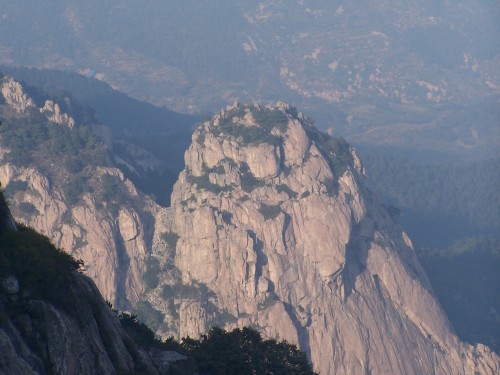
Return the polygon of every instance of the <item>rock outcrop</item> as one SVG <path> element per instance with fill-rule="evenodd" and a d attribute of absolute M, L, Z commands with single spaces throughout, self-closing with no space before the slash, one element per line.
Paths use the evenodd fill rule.
<path fill-rule="evenodd" d="M 68 126 L 69 128 L 73 128 L 75 124 L 75 120 L 67 114 L 61 111 L 60 106 L 56 103 L 51 100 L 46 100 L 44 106 L 39 110 L 43 114 L 51 121 L 58 124 Z"/>
<path fill-rule="evenodd" d="M 16 220 L 39 231 L 49 237 L 57 247 L 84 261 L 86 274 L 92 278 L 105 298 L 122 309 L 128 309 L 139 301 L 144 289 L 142 277 L 145 258 L 151 247 L 155 214 L 158 208 L 154 201 L 137 190 L 131 181 L 127 179 L 121 171 L 105 160 L 101 162 L 92 162 L 98 155 L 106 155 L 104 150 L 99 154 L 99 148 L 105 149 L 104 145 L 94 145 L 88 150 L 82 150 L 86 140 L 81 138 L 77 143 L 71 143 L 71 137 L 76 138 L 71 132 L 77 133 L 82 132 L 73 117 L 61 111 L 60 106 L 52 100 L 45 100 L 45 105 L 39 109 L 20 83 L 9 77 L 4 77 L 0 82 L 1 92 L 5 100 L 1 110 L 6 114 L 5 126 L 31 126 L 32 130 L 19 129 L 20 138 L 26 138 L 31 145 L 28 149 L 24 144 L 18 146 L 16 157 L 9 157 L 12 146 L 2 138 L 0 145 L 0 182 L 9 194 L 11 209 Z M 55 141 L 59 142 L 59 149 L 72 148 L 70 152 L 54 155 L 51 151 L 43 153 L 44 149 L 50 149 Z M 30 138 L 30 131 L 37 131 L 49 134 L 39 139 L 43 146 Z M 31 162 L 20 162 L 15 159 L 30 153 Z M 45 116 L 46 122 L 42 123 L 41 115 Z M 20 120 L 12 125 L 8 124 L 13 120 Z M 49 135 L 55 126 L 54 135 Z M 64 132 L 68 127 L 71 133 Z"/>
<path fill-rule="evenodd" d="M 10 77 L 3 77 L 0 87 L 0 90 L 4 98 L 6 103 L 19 113 L 25 112 L 29 108 L 36 108 L 36 105 L 32 98 L 27 94 L 25 93 L 24 89 L 21 84 Z"/>
<path fill-rule="evenodd" d="M 38 109 L 40 113 L 46 116 L 48 120 L 58 124 L 67 126 L 71 128 L 75 125 L 75 120 L 66 113 L 62 112 L 59 105 L 51 100 L 46 100 L 42 108 L 37 108 L 35 101 L 26 93 L 22 84 L 16 81 L 11 77 L 4 77 L 0 82 L 0 91 L 4 98 L 5 102 L 13 108 L 16 112 L 21 113 L 27 112 L 28 108 Z"/>
<path fill-rule="evenodd" d="M 283 103 L 274 108 L 231 106 L 205 122 L 194 132 L 192 144 L 185 154 L 186 166 L 174 188 L 171 208 L 158 211 L 153 251 L 160 273 L 147 297 L 152 306 L 165 314 L 165 324 L 160 332 L 164 335 L 197 336 L 213 325 L 229 328 L 247 326 L 256 327 L 268 337 L 286 339 L 308 353 L 317 371 L 323 374 L 494 374 L 500 371 L 499 357 L 482 345 L 472 346 L 460 342 L 439 305 L 407 235 L 394 222 L 386 211 L 363 185 L 362 166 L 353 149 L 340 139 L 334 139 L 316 130 L 303 115 Z"/>
<path fill-rule="evenodd" d="M 9 163 L 0 164 L 0 181 L 3 186 L 23 184 L 23 189 L 18 190 L 12 203 L 12 208 L 17 221 L 36 229 L 50 238 L 56 246 L 66 251 L 76 258 L 84 261 L 85 273 L 93 279 L 106 299 L 123 307 L 136 303 L 143 292 L 143 284 L 142 277 L 145 258 L 150 249 L 154 221 L 153 216 L 158 208 L 154 202 L 136 190 L 132 183 L 117 169 L 100 167 L 92 171 L 93 177 L 100 181 L 103 176 L 114 176 L 120 185 L 126 187 L 127 202 L 118 207 L 113 207 L 114 212 L 109 212 L 111 205 L 103 206 L 103 203 L 95 193 L 86 193 L 76 204 L 70 205 L 62 189 L 51 185 L 48 178 L 35 168 L 27 168 L 17 167 Z M 22 211 L 25 206 L 31 207 L 31 212 Z"/>
<path fill-rule="evenodd" d="M 118 315 L 107 304 L 90 278 L 72 270 L 78 265 L 72 261 L 63 261 L 58 252 L 46 239 L 24 228 L 19 231 L 5 219 L 11 216 L 0 193 L 0 261 L 0 375 L 53 374 L 67 375 L 76 374 L 130 374 L 145 373 L 154 375 L 167 374 L 173 363 L 186 358 L 178 353 L 154 347 L 155 343 L 147 342 L 136 343 L 122 326 Z M 45 263 L 41 264 L 27 244 L 42 252 Z M 56 267 L 52 269 L 40 268 L 44 266 Z"/>

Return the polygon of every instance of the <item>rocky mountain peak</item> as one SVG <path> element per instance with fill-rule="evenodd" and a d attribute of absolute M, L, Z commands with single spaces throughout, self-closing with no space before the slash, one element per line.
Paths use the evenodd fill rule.
<path fill-rule="evenodd" d="M 264 335 L 295 343 L 308 353 L 316 369 L 321 373 L 419 374 L 424 373 L 495 373 L 499 365 L 498 358 L 488 350 L 478 355 L 478 349 L 460 343 L 434 296 L 427 278 L 416 257 L 409 238 L 392 220 L 389 214 L 365 188 L 362 179 L 363 168 L 353 149 L 342 139 L 333 138 L 317 130 L 306 117 L 283 102 L 273 107 L 235 105 L 228 107 L 199 126 L 185 155 L 186 168 L 181 173 L 172 193 L 172 206 L 157 215 L 152 264 L 157 275 L 147 296 L 150 307 L 165 314 L 165 319 L 157 328 L 162 335 L 197 336 L 214 325 L 230 328 L 246 326 L 257 327 Z"/>
<path fill-rule="evenodd" d="M 319 132 L 306 117 L 285 103 L 280 102 L 274 107 L 247 106 L 235 105 L 228 107 L 200 126 L 193 134 L 193 144 L 185 155 L 186 173 L 196 178 L 208 176 L 208 182 L 226 190 L 233 186 L 242 185 L 245 190 L 248 174 L 261 181 L 256 185 L 265 185 L 265 181 L 276 184 L 287 178 L 296 167 L 320 173 L 313 178 L 320 184 L 305 184 L 300 192 L 304 194 L 306 187 L 317 191 L 322 183 L 327 190 L 337 183 L 340 177 L 348 170 L 362 172 L 362 167 L 352 148 L 342 139 L 336 139 Z M 225 180 L 217 179 L 217 175 L 225 175 Z"/>
<path fill-rule="evenodd" d="M 31 97 L 25 92 L 21 84 L 10 77 L 4 77 L 1 83 L 1 92 L 4 98 L 6 103 L 10 105 L 13 109 L 19 113 L 24 112 L 28 108 L 32 107 L 36 107 L 35 103 Z"/>
<path fill-rule="evenodd" d="M 64 125 L 73 128 L 75 121 L 73 117 L 62 111 L 59 105 L 52 100 L 46 100 L 43 106 L 38 108 L 35 102 L 26 91 L 20 82 L 18 82 L 11 77 L 5 76 L 0 82 L 0 91 L 4 98 L 6 103 L 18 113 L 24 113 L 30 108 L 38 109 L 38 111 L 44 115 L 48 120 L 60 125 Z"/>

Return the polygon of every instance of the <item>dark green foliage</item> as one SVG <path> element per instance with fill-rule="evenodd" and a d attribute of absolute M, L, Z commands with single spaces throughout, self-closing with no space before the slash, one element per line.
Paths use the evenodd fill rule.
<path fill-rule="evenodd" d="M 308 191 L 306 191 L 301 194 L 301 198 L 305 198 L 311 195 L 312 194 Z"/>
<path fill-rule="evenodd" d="M 387 203 L 402 208 L 407 228 L 413 240 L 425 246 L 443 246 L 465 235 L 474 236 L 479 234 L 498 231 L 500 224 L 500 167 L 500 159 L 497 158 L 473 162 L 461 163 L 454 161 L 435 163 L 421 162 L 390 155 L 382 156 L 366 152 L 363 159 L 368 172 L 368 182 L 371 188 L 381 194 Z M 438 238 L 442 241 L 430 241 Z"/>
<path fill-rule="evenodd" d="M 243 162 L 240 166 L 240 180 L 242 189 L 246 192 L 249 193 L 255 189 L 256 188 L 264 185 L 264 182 L 256 178 L 250 170 L 249 165 Z"/>
<path fill-rule="evenodd" d="M 259 126 L 247 126 L 233 123 L 233 117 L 243 117 L 245 114 L 245 107 L 241 106 L 227 112 L 221 119 L 218 127 L 213 126 L 210 131 L 216 136 L 221 133 L 230 135 L 236 138 L 241 138 L 242 144 L 246 145 L 251 144 L 268 143 L 274 145 L 281 143 L 281 137 L 270 133 L 275 127 L 282 132 L 286 131 L 287 121 L 287 115 L 278 109 L 274 109 L 254 107 L 250 107 L 253 116 Z"/>
<path fill-rule="evenodd" d="M 149 327 L 156 331 L 164 324 L 163 318 L 163 314 L 152 307 L 150 303 L 146 301 L 139 301 L 136 307 L 137 314 L 141 321 L 145 323 Z"/>
<path fill-rule="evenodd" d="M 306 132 L 310 139 L 314 141 L 327 161 L 336 179 L 338 179 L 348 168 L 352 163 L 352 157 L 350 147 L 343 137 L 335 138 L 332 137 L 327 134 L 321 132 L 313 126 L 306 128 Z"/>
<path fill-rule="evenodd" d="M 33 230 L 18 223 L 18 230 L 2 230 L 0 234 L 0 274 L 4 275 L 13 274 L 19 279 L 20 286 L 31 292 L 33 297 L 46 299 L 58 306 L 64 307 L 67 285 L 71 279 L 72 272 L 79 269 L 81 262 L 75 260 L 70 255 L 59 249 L 55 248 L 49 239 Z"/>
<path fill-rule="evenodd" d="M 196 185 L 198 189 L 206 190 L 215 194 L 218 194 L 222 192 L 232 191 L 232 186 L 221 186 L 210 182 L 208 174 L 205 174 L 201 176 L 197 176 L 189 175 L 187 177 L 187 182 L 191 183 Z"/>
<path fill-rule="evenodd" d="M 244 375 L 248 374 L 277 375 L 316 375 L 306 355 L 295 346 L 283 341 L 279 342 L 275 340 L 263 340 L 258 332 L 250 328 L 236 329 L 230 332 L 214 327 L 199 340 L 184 338 L 180 344 L 171 338 L 164 341 L 159 340 L 150 328 L 141 322 L 137 316 L 126 313 L 118 313 L 120 323 L 128 335 L 139 345 L 144 348 L 155 348 L 163 350 L 174 350 L 187 356 L 190 363 L 184 364 L 191 367 L 187 373 L 201 373 L 209 375 Z M 175 372 L 175 367 L 173 374 L 182 374 L 187 372 Z"/>
<path fill-rule="evenodd" d="M 101 178 L 101 185 L 100 198 L 102 201 L 111 202 L 113 201 L 117 203 L 123 203 L 124 199 L 123 195 L 121 193 L 120 186 L 121 186 L 119 178 L 116 176 L 108 174 L 104 174 Z"/>
<path fill-rule="evenodd" d="M 206 300 L 214 294 L 205 284 L 199 283 L 195 283 L 187 285 L 179 282 L 179 283 L 172 285 L 164 285 L 162 292 L 162 299 L 167 300 L 172 298 L 181 299 Z"/>
<path fill-rule="evenodd" d="M 1 145 L 9 148 L 10 152 L 6 154 L 5 159 L 18 166 L 28 166 L 33 165 L 50 179 L 52 184 L 63 189 L 65 196 L 66 203 L 73 205 L 77 203 L 84 192 L 92 191 L 88 182 L 89 178 L 84 171 L 84 166 L 88 165 L 92 166 L 105 165 L 106 153 L 101 143 L 92 132 L 90 126 L 84 125 L 76 126 L 71 129 L 66 126 L 52 123 L 35 109 L 28 109 L 28 115 L 9 119 L 0 128 L 0 135 Z"/>
<path fill-rule="evenodd" d="M 6 201 L 3 193 L 0 189 L 0 235 L 6 230 L 7 230 L 9 226 L 10 216 L 10 212 Z"/>
<path fill-rule="evenodd" d="M 259 211 L 263 216 L 265 220 L 271 220 L 275 218 L 281 213 L 281 209 L 279 205 L 269 205 L 262 203 L 261 204 L 261 208 L 260 206 Z"/>
<path fill-rule="evenodd" d="M 286 342 L 278 342 L 274 340 L 263 340 L 258 332 L 250 328 L 236 329 L 230 332 L 217 328 L 212 328 L 207 334 L 202 336 L 199 341 L 188 338 L 183 340 L 182 345 L 195 360 L 201 373 L 223 375 L 269 374 L 278 375 L 302 375 L 315 374 L 305 354 L 292 345 Z"/>
<path fill-rule="evenodd" d="M 28 183 L 26 181 L 16 180 L 11 180 L 7 185 L 4 190 L 4 194 L 8 197 L 13 197 L 16 192 L 19 191 L 26 191 L 28 187 Z"/>
<path fill-rule="evenodd" d="M 482 343 L 487 345 L 497 352 L 500 350 L 500 326 L 497 313 L 500 309 L 500 300 L 498 296 L 498 287 L 500 283 L 500 238 L 496 236 L 466 237 L 443 249 L 437 248 L 420 251 L 418 255 L 436 294 L 460 338 L 470 343 Z"/>
<path fill-rule="evenodd" d="M 149 326 L 143 323 L 141 318 L 135 315 L 124 312 L 118 312 L 114 309 L 113 311 L 118 314 L 118 318 L 122 327 L 135 343 L 141 347 L 146 349 L 155 348 L 162 350 L 173 350 L 182 353 L 186 353 L 185 349 L 172 338 L 170 338 L 164 341 L 158 339 L 154 332 L 149 327 Z"/>
<path fill-rule="evenodd" d="M 147 289 L 154 289 L 158 284 L 159 278 L 158 280 L 158 275 L 161 270 L 160 263 L 156 258 L 149 256 L 146 261 L 146 269 L 143 275 L 143 279 L 145 283 Z"/>
<path fill-rule="evenodd" d="M 298 197 L 298 193 L 290 189 L 288 185 L 284 184 L 279 184 L 281 185 L 277 185 L 276 188 L 278 193 L 285 192 L 289 197 L 290 198 L 294 199 Z"/>
<path fill-rule="evenodd" d="M 173 253 L 174 257 L 175 255 L 175 253 L 177 242 L 179 238 L 178 234 L 173 232 L 166 232 L 162 234 L 161 237 L 166 243 L 168 247 Z"/>
<path fill-rule="evenodd" d="M 262 108 L 252 107 L 251 112 L 257 124 L 258 124 L 264 129 L 270 131 L 274 128 L 276 128 L 282 132 L 286 132 L 288 119 L 285 113 L 278 109 L 270 109 L 266 107 Z"/>
<path fill-rule="evenodd" d="M 0 129 L 0 134 L 2 138 L 2 144 L 7 145 L 11 151 L 6 155 L 8 161 L 20 166 L 26 166 L 33 162 L 36 155 L 37 160 L 42 157 L 53 160 L 56 156 L 58 162 L 63 161 L 71 156 L 79 155 L 80 159 L 84 159 L 84 161 L 94 161 L 99 163 L 103 161 L 100 148 L 100 144 L 97 139 L 93 134 L 89 126 L 83 125 L 71 129 L 66 126 L 55 124 L 50 122 L 41 114 L 36 111 L 30 111 L 30 116 L 15 118 L 5 122 Z"/>
<path fill-rule="evenodd" d="M 73 175 L 66 184 L 63 185 L 63 189 L 67 204 L 72 205 L 76 204 L 79 200 L 81 196 L 85 191 L 89 189 L 89 187 L 86 182 L 82 175 Z"/>
<path fill-rule="evenodd" d="M 153 331 L 147 326 L 139 321 L 136 315 L 128 314 L 130 313 L 121 312 L 118 316 L 122 327 L 137 344 L 143 347 L 154 347 L 158 345 L 161 346 L 161 342 L 157 340 Z"/>
<path fill-rule="evenodd" d="M 72 158 L 68 158 L 65 162 L 65 166 L 69 173 L 77 173 L 82 171 L 84 167 L 84 164 L 78 158 L 74 157 Z"/>

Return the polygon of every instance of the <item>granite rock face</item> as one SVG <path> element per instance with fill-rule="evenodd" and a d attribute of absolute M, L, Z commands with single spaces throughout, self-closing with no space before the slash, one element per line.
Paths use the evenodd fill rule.
<path fill-rule="evenodd" d="M 85 267 L 85 273 L 93 279 L 106 299 L 116 304 L 118 300 L 136 303 L 143 292 L 143 282 L 142 277 L 145 257 L 151 246 L 152 230 L 154 223 L 153 215 L 158 208 L 154 202 L 136 190 L 132 183 L 123 176 L 122 172 L 115 168 L 99 167 L 93 171 L 94 178 L 99 179 L 106 175 L 115 177 L 126 189 L 127 203 L 116 208 L 115 214 L 111 214 L 95 194 L 87 192 L 80 201 L 73 205 L 69 205 L 62 190 L 51 185 L 49 179 L 37 169 L 17 167 L 9 163 L 0 164 L 0 181 L 3 187 L 13 183 L 24 183 L 27 188 L 16 193 L 16 197 L 11 206 L 17 221 L 34 228 L 49 237 L 56 246 L 65 250 L 77 259 L 83 260 Z M 28 214 L 20 209 L 22 204 L 31 206 L 34 213 Z"/>
<path fill-rule="evenodd" d="M 9 158 L 9 144 L 2 142 L 0 149 L 0 182 L 2 187 L 11 190 L 11 209 L 15 220 L 33 228 L 50 238 L 54 244 L 84 262 L 86 274 L 92 278 L 105 298 L 121 308 L 129 308 L 138 302 L 143 292 L 143 282 L 142 277 L 146 255 L 150 251 L 154 224 L 154 217 L 158 207 L 152 199 L 138 191 L 130 180 L 125 177 L 122 171 L 109 163 L 81 165 L 77 168 L 83 171 L 73 173 L 65 160 L 60 160 L 56 157 L 45 156 L 46 160 L 35 160 L 31 163 L 19 165 Z M 32 111 L 38 112 L 48 120 L 48 127 L 67 127 L 76 132 L 80 131 L 73 117 L 63 112 L 58 104 L 51 100 L 45 100 L 44 106 L 39 108 L 20 83 L 9 77 L 3 77 L 0 81 L 0 90 L 8 110 L 3 109 L 10 117 L 32 122 L 33 127 L 38 125 L 37 116 L 31 117 Z M 87 190 L 76 185 L 77 196 L 70 197 L 68 186 L 72 184 L 77 185 L 87 185 Z M 108 181 L 108 198 L 103 198 L 102 192 L 106 187 L 104 181 Z M 74 182 L 74 173 L 80 173 L 81 177 Z M 122 197 L 118 203 L 113 200 L 113 195 Z"/>
<path fill-rule="evenodd" d="M 231 106 L 201 125 L 193 134 L 193 142 L 185 154 L 186 166 L 174 188 L 171 207 L 157 212 L 153 253 L 160 270 L 156 286 L 148 291 L 147 298 L 153 307 L 165 313 L 165 323 L 158 333 L 168 336 L 198 336 L 214 324 L 227 328 L 254 326 L 268 337 L 284 339 L 297 345 L 309 354 L 316 370 L 323 374 L 494 374 L 500 371 L 498 356 L 482 345 L 474 347 L 460 342 L 435 297 L 425 274 L 417 259 L 410 240 L 363 184 L 363 168 L 354 150 L 341 140 L 335 140 L 317 131 L 304 116 L 283 102 L 271 108 Z"/>
<path fill-rule="evenodd" d="M 69 375 L 74 374 L 135 374 L 139 372 L 156 375 L 169 373 L 169 364 L 185 358 L 174 352 L 162 351 L 151 352 L 137 345 L 122 328 L 116 314 L 109 307 L 99 293 L 94 283 L 87 277 L 76 273 L 68 285 L 65 292 L 71 297 L 64 308 L 43 300 L 23 296 L 27 291 L 22 289 L 19 296 L 8 295 L 0 292 L 0 311 L 3 315 L 0 331 L 0 375 L 52 374 Z M 159 366 L 156 357 L 170 357 L 170 362 L 164 361 Z M 7 315 L 3 309 L 10 311 Z"/>

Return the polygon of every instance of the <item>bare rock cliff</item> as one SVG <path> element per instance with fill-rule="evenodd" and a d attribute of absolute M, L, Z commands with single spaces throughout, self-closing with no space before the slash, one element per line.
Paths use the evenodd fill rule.
<path fill-rule="evenodd" d="M 76 258 L 84 261 L 86 274 L 92 278 L 105 298 L 125 310 L 138 302 L 144 290 L 142 277 L 146 255 L 150 251 L 153 233 L 154 217 L 158 208 L 154 201 L 137 190 L 119 169 L 112 167 L 105 159 L 104 145 L 97 145 L 85 150 L 81 138 L 77 146 L 71 143 L 71 137 L 84 132 L 70 115 L 63 112 L 58 104 L 51 100 L 46 100 L 44 106 L 39 109 L 20 83 L 9 77 L 0 79 L 0 88 L 5 104 L 1 104 L 0 112 L 5 119 L 3 127 L 18 128 L 19 138 L 25 138 L 31 147 L 9 144 L 3 132 L 0 139 L 0 184 L 5 188 L 11 202 L 11 209 L 15 220 L 32 227 L 50 238 L 57 247 L 61 248 Z M 71 152 L 55 154 L 51 148 L 56 140 L 60 142 L 58 150 L 72 148 Z M 31 132 L 55 134 L 49 139 L 48 135 L 36 139 L 31 137 Z M 30 162 L 19 162 L 25 155 L 29 155 Z M 99 156 L 105 161 L 93 162 Z M 17 147 L 14 157 L 9 154 Z M 28 131 L 23 126 L 32 126 Z M 88 139 L 93 138 L 86 132 Z"/>
<path fill-rule="evenodd" d="M 253 326 L 269 337 L 283 339 L 296 344 L 309 354 L 316 370 L 323 374 L 494 374 L 500 371 L 499 357 L 482 345 L 474 347 L 460 342 L 434 296 L 427 278 L 418 261 L 408 237 L 392 220 L 386 211 L 363 185 L 361 164 L 353 149 L 340 139 L 334 139 L 316 130 L 303 115 L 282 103 L 273 108 L 232 106 L 227 108 L 194 131 L 192 144 L 185 154 L 186 166 L 174 188 L 171 208 L 158 211 L 153 249 L 159 275 L 147 297 L 152 306 L 166 315 L 165 322 L 160 331 L 162 335 L 197 336 L 214 324 L 227 328 Z"/>
<path fill-rule="evenodd" d="M 99 181 L 105 176 L 114 176 L 118 184 L 126 188 L 127 203 L 117 207 L 101 202 L 97 194 L 87 193 L 79 201 L 72 205 L 68 203 L 64 191 L 52 185 L 47 177 L 35 168 L 16 167 L 9 163 L 1 163 L 0 168 L 0 181 L 3 186 L 22 184 L 23 188 L 17 191 L 11 205 L 12 211 L 16 220 L 39 231 L 49 237 L 56 246 L 66 251 L 76 258 L 84 261 L 86 274 L 92 278 L 105 298 L 115 304 L 126 301 L 136 304 L 143 292 L 143 284 L 142 277 L 144 261 L 151 245 L 152 229 L 154 225 L 153 216 L 157 209 L 156 203 L 137 191 L 118 169 L 100 167 L 92 171 L 94 178 Z"/>

